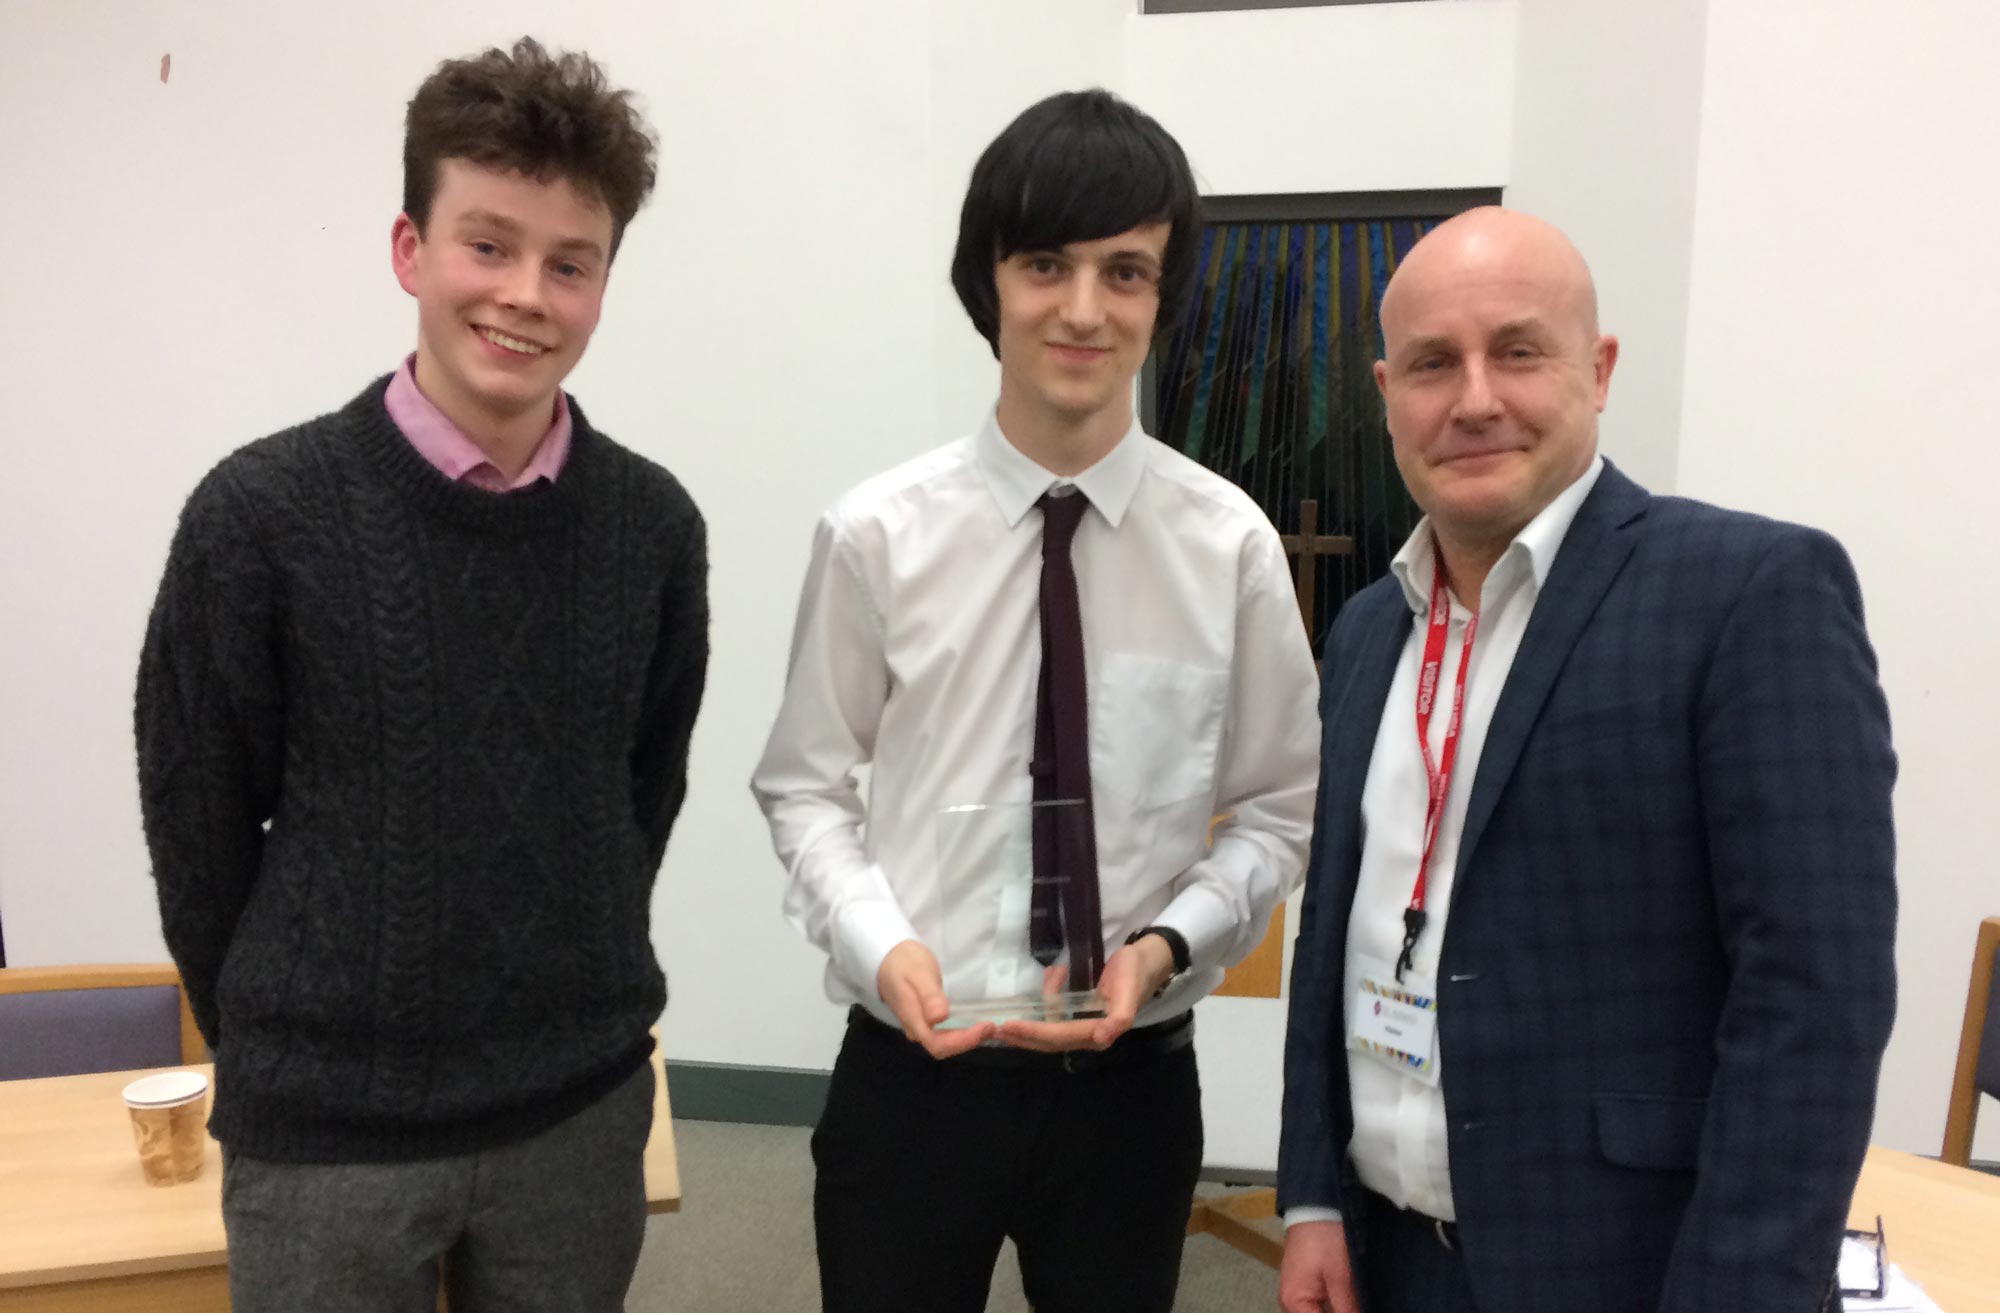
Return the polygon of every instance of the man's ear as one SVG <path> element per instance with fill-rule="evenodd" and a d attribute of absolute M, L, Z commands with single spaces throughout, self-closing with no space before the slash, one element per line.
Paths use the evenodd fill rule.
<path fill-rule="evenodd" d="M 1602 412 L 1607 404 L 1609 383 L 1619 355 L 1619 342 L 1615 336 L 1605 335 L 1599 338 L 1595 346 L 1594 359 L 1595 404 L 1598 411 Z"/>
<path fill-rule="evenodd" d="M 407 214 L 399 213 L 391 226 L 392 267 L 400 286 L 412 296 L 417 295 L 417 260 L 423 244 L 423 237 L 416 224 Z"/>

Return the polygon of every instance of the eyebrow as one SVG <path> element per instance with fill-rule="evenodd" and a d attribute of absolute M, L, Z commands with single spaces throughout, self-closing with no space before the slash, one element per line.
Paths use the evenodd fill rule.
<path fill-rule="evenodd" d="M 1494 330 L 1492 336 L 1496 338 L 1505 338 L 1527 336 L 1542 336 L 1548 333 L 1547 322 L 1536 316 L 1525 316 L 1505 323 Z"/>
<path fill-rule="evenodd" d="M 491 228 L 510 235 L 517 235 L 523 231 L 521 225 L 512 218 L 495 212 L 483 210 L 472 210 L 459 215 L 457 221 L 460 226 L 481 226 Z M 594 240 L 572 236 L 556 242 L 556 250 L 582 252 L 601 257 L 603 253 L 601 248 Z"/>
<path fill-rule="evenodd" d="M 1124 261 L 1142 264 L 1155 268 L 1159 268 L 1162 262 L 1149 251 L 1142 248 L 1113 250 L 1105 258 L 1106 263 Z"/>
<path fill-rule="evenodd" d="M 1438 334 L 1416 338 L 1406 343 L 1395 353 L 1396 360 L 1407 360 L 1440 351 L 1455 351 L 1455 345 L 1450 338 Z"/>
<path fill-rule="evenodd" d="M 1155 270 L 1163 266 L 1161 260 L 1145 248 L 1121 248 L 1110 252 L 1102 257 L 1102 263 L 1128 262 L 1143 264 Z M 1017 256 L 1027 257 L 1040 256 L 1054 256 L 1066 259 L 1078 258 L 1071 252 L 1072 243 L 1054 247 L 1022 247 L 1013 253 Z"/>
<path fill-rule="evenodd" d="M 1547 322 L 1538 316 L 1526 316 L 1501 324 L 1493 330 L 1491 337 L 1496 340 L 1546 336 L 1548 332 Z M 1458 345 L 1450 338 L 1442 335 L 1428 335 L 1411 340 L 1396 353 L 1397 360 L 1411 359 L 1437 351 L 1455 351 Z"/>

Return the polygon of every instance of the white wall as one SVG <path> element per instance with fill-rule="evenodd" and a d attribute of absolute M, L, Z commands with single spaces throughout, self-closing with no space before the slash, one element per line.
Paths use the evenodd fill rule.
<path fill-rule="evenodd" d="M 2000 912 L 2000 811 L 1992 807 L 1993 737 L 2000 710 L 1988 665 L 2000 645 L 2000 613 L 1985 598 L 1985 575 L 2000 556 L 2000 524 L 1991 499 L 2000 465 L 1993 434 L 1994 306 L 2000 303 L 2000 256 L 1982 226 L 2000 203 L 2000 92 L 1989 63 L 2000 42 L 2000 9 L 1983 0 L 1932 0 L 1897 6 L 1838 0 L 1711 0 L 1679 466 L 1682 492 L 1824 527 L 1844 541 L 1858 566 L 1903 768 L 1896 797 L 1902 906 L 1898 927 L 1899 1011 L 1881 1089 L 1875 1138 L 1908 1151 L 1938 1152 L 1977 920 Z M 1989 1102 L 1975 1155 L 2000 1159 L 2000 1119 Z"/>
<path fill-rule="evenodd" d="M 1604 452 L 1644 486 L 1670 492 L 1676 481 L 1697 147 L 1700 139 L 1703 60 L 1708 0 L 1676 0 L 1662 4 L 1605 3 L 1601 0 L 1520 0 L 1511 166 L 1505 203 L 1546 218 L 1567 232 L 1587 256 L 1598 284 L 1602 326 L 1620 337 L 1622 352 L 1600 438 Z"/>
<path fill-rule="evenodd" d="M 1178 137 L 1208 194 L 1300 193 L 1500 186 L 1508 177 L 1517 0 L 1463 0 L 1454 4 L 1416 3 L 1135 17 L 1129 20 L 1130 95 Z"/>

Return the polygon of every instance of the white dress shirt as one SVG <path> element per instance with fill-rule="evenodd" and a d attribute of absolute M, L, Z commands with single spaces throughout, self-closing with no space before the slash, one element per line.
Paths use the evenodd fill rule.
<path fill-rule="evenodd" d="M 1261 939 L 1274 907 L 1300 880 L 1312 817 L 1319 739 L 1313 666 L 1281 545 L 1267 517 L 1239 488 L 1145 435 L 1136 424 L 1107 456 L 1072 480 L 1059 480 L 1008 443 L 991 416 L 980 431 L 870 480 L 841 499 L 819 522 L 803 589 L 783 704 L 751 783 L 788 874 L 785 916 L 828 955 L 827 994 L 896 1025 L 874 986 L 881 959 L 900 941 L 916 937 L 939 955 L 950 986 L 962 915 L 992 917 L 990 890 L 940 887 L 936 815 L 950 805 L 1028 801 L 1040 650 L 1041 494 L 1068 482 L 1091 502 L 1073 542 L 1089 691 L 1089 741 L 1106 956 L 1134 929 L 1162 923 L 1186 936 L 1194 966 L 1174 988 L 1141 1008 L 1139 1025 L 1183 1012 Z M 865 803 L 856 773 L 866 762 L 871 770 Z"/>
<path fill-rule="evenodd" d="M 1393 964 L 1401 952 L 1404 923 L 1421 854 L 1429 785 L 1415 730 L 1415 700 L 1436 563 L 1434 537 L 1426 517 L 1390 564 L 1412 611 L 1411 631 L 1387 695 L 1362 795 L 1362 855 L 1347 937 L 1342 999 L 1344 1029 L 1351 1032 L 1348 1004 L 1355 995 L 1361 957 Z M 1600 456 L 1519 533 L 1489 572 L 1480 590 L 1478 627 L 1468 670 L 1455 764 L 1428 869 L 1425 905 L 1429 917 L 1410 964 L 1416 973 L 1434 981 L 1442 950 L 1467 807 L 1493 713 L 1543 586 L 1569 527 L 1604 466 Z M 1442 1082 L 1450 1060 L 1440 1040 L 1432 1052 L 1439 1084 L 1431 1085 L 1350 1047 L 1346 1055 L 1355 1132 L 1348 1148 L 1361 1183 L 1399 1206 L 1454 1221 Z M 1429 736 L 1432 760 L 1440 761 L 1469 613 L 1454 595 Z M 1286 1226 L 1340 1216 L 1332 1209 L 1298 1207 L 1287 1211 Z"/>

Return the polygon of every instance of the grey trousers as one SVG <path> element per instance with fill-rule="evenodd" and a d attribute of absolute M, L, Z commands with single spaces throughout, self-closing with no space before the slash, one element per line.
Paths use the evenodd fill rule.
<path fill-rule="evenodd" d="M 232 1308 L 238 1313 L 434 1313 L 441 1275 L 454 1313 L 617 1313 L 636 1266 L 646 1219 L 642 1156 L 651 1125 L 654 1085 L 650 1063 L 602 1100 L 529 1141 L 474 1154 L 408 1163 L 327 1165 L 278 1163 L 225 1153 L 222 1191 Z"/>

